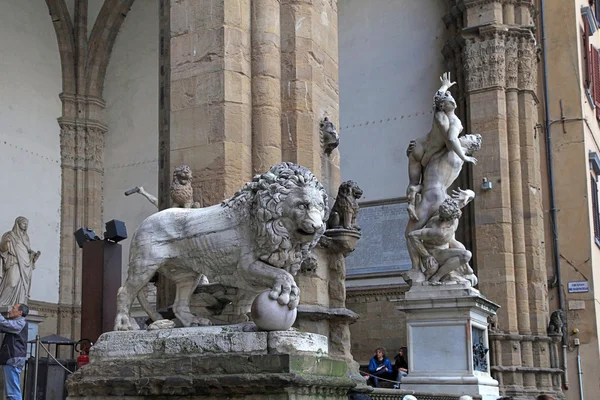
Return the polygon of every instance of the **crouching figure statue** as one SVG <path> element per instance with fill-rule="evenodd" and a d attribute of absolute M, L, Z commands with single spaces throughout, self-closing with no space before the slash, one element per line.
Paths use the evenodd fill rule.
<path fill-rule="evenodd" d="M 176 283 L 176 295 L 172 310 L 184 326 L 209 325 L 210 320 L 190 313 L 190 298 L 203 275 L 215 282 L 238 289 L 238 297 L 235 302 L 240 314 L 249 312 L 254 297 L 262 291 L 270 289 L 270 298 L 293 309 L 299 304 L 299 290 L 293 277 L 299 270 L 302 262 L 324 233 L 327 216 L 327 195 L 323 187 L 308 169 L 292 163 L 282 163 L 272 167 L 268 172 L 257 176 L 229 199 L 217 205 L 200 209 L 170 208 L 149 216 L 134 233 L 131 244 L 128 276 L 117 296 L 117 313 L 114 330 L 138 329 L 136 322 L 130 315 L 130 309 L 136 296 L 144 309 L 155 322 L 163 317 L 151 309 L 142 289 L 157 271 Z"/>

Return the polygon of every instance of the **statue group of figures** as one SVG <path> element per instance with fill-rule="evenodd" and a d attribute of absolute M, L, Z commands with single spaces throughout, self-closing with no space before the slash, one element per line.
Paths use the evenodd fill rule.
<path fill-rule="evenodd" d="M 29 223 L 27 218 L 21 216 L 15 219 L 13 229 L 3 234 L 0 240 L 0 308 L 11 307 L 15 304 L 26 304 L 30 296 L 31 289 L 32 273 L 35 268 L 35 264 L 42 252 L 38 251 L 31 250 L 30 240 L 27 232 Z"/>
<path fill-rule="evenodd" d="M 235 296 L 231 300 L 240 316 L 247 314 L 256 295 L 262 291 L 269 290 L 271 299 L 294 310 L 299 303 L 299 292 L 294 277 L 326 229 L 359 230 L 356 220 L 359 199 L 363 193 L 354 181 L 343 182 L 331 211 L 328 205 L 328 194 L 310 170 L 296 164 L 284 162 L 257 176 L 231 197 L 220 204 L 204 208 L 194 201 L 191 168 L 184 165 L 175 169 L 171 191 L 172 207 L 152 215 L 141 224 L 132 238 L 128 276 L 118 295 L 115 330 L 137 329 L 137 325 L 129 312 L 135 297 L 154 321 L 160 321 L 162 316 L 150 308 L 143 289 L 157 271 L 176 282 L 176 292 L 173 312 L 184 326 L 207 325 L 211 322 L 202 315 L 193 315 L 190 309 L 190 296 L 200 284 L 208 284 L 207 275 L 211 280 L 235 289 Z M 410 143 L 407 152 L 409 160 L 409 185 L 407 189 L 409 221 L 406 230 L 407 245 L 413 268 L 402 275 L 408 284 L 455 282 L 477 285 L 477 280 L 469 264 L 472 255 L 455 237 L 462 209 L 476 197 L 473 191 L 457 189 L 448 194 L 448 190 L 459 175 L 464 164 L 478 162 L 472 155 L 481 148 L 481 136 L 472 134 L 459 136 L 464 128 L 455 113 L 456 103 L 448 90 L 453 84 L 448 73 L 441 77 L 442 84 L 434 97 L 434 115 L 432 128 L 427 135 Z M 320 125 L 323 149 L 328 156 L 339 143 L 339 137 L 332 122 L 325 118 Z M 158 200 L 139 186 L 125 193 L 140 193 L 158 208 Z"/>
<path fill-rule="evenodd" d="M 474 191 L 457 189 L 448 194 L 449 189 L 459 175 L 464 163 L 478 163 L 473 154 L 481 148 L 481 136 L 477 134 L 468 134 L 459 137 L 463 129 L 462 123 L 455 113 L 456 103 L 448 89 L 456 83 L 450 81 L 450 74 L 446 73 L 440 79 L 443 83 L 434 96 L 434 116 L 431 130 L 424 136 L 410 143 L 407 150 L 409 161 L 409 184 L 407 190 L 409 221 L 406 228 L 407 246 L 413 268 L 402 275 L 409 285 L 422 282 L 437 284 L 450 281 L 457 282 L 468 282 L 473 286 L 477 284 L 477 280 L 469 264 L 472 255 L 455 237 L 461 215 L 461 209 L 475 198 Z"/>

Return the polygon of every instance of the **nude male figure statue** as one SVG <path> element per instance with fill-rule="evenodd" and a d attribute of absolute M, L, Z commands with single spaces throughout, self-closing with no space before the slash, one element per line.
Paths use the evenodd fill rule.
<path fill-rule="evenodd" d="M 450 280 L 457 281 L 469 281 L 473 287 L 478 282 L 469 264 L 472 254 L 459 242 L 455 238 L 455 233 L 458 227 L 461 209 L 476 196 L 471 190 L 458 190 L 453 191 L 453 198 L 448 197 L 440 206 L 437 213 L 427 223 L 424 228 L 413 231 L 408 235 L 409 241 L 420 257 L 425 268 L 424 276 L 432 283 Z"/>
<path fill-rule="evenodd" d="M 442 85 L 434 96 L 434 116 L 431 130 L 421 138 L 410 142 L 407 152 L 409 159 L 409 184 L 407 188 L 408 206 L 407 210 L 411 219 L 416 221 L 420 218 L 415 211 L 416 203 L 416 195 L 420 192 L 422 181 L 423 170 L 427 167 L 432 157 L 439 152 L 447 151 L 453 152 L 464 162 L 476 164 L 477 159 L 464 152 L 458 138 L 463 129 L 462 123 L 455 113 L 456 103 L 448 89 L 457 82 L 450 82 L 450 73 L 445 73 L 440 78 Z"/>
<path fill-rule="evenodd" d="M 405 233 L 408 251 L 412 261 L 412 269 L 405 274 L 412 281 L 421 282 L 427 279 L 421 271 L 420 255 L 409 240 L 409 234 L 413 231 L 423 228 L 429 220 L 438 210 L 440 206 L 448 197 L 447 191 L 460 173 L 464 162 L 455 151 L 440 151 L 431 158 L 424 169 L 421 182 L 419 186 L 420 200 L 416 205 L 415 210 L 416 219 L 409 219 Z M 481 148 L 481 135 L 477 134 L 462 135 L 458 140 L 463 154 L 470 156 Z M 409 146 L 408 152 L 412 151 Z"/>

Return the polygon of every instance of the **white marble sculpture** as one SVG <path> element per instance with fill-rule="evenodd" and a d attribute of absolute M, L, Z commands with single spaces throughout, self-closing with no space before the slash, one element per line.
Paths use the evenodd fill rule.
<path fill-rule="evenodd" d="M 432 218 L 438 214 L 440 206 L 450 197 L 447 192 L 460 173 L 465 162 L 476 164 L 477 160 L 471 156 L 481 148 L 481 135 L 466 135 L 459 137 L 463 129 L 461 121 L 455 114 L 456 103 L 447 89 L 456 83 L 451 81 L 448 73 L 441 76 L 442 85 L 434 97 L 434 117 L 431 131 L 421 138 L 410 143 L 406 153 L 409 158 L 409 184 L 407 189 L 409 221 L 406 230 L 407 246 L 413 268 L 404 274 L 405 280 L 410 284 L 427 281 L 433 278 L 433 282 L 446 281 L 472 282 L 473 286 L 477 282 L 467 261 L 460 268 L 443 268 L 436 274 L 439 264 L 432 269 L 432 262 L 436 257 L 428 251 L 428 255 L 419 250 L 427 249 L 425 243 L 417 249 L 418 243 L 415 235 L 411 236 L 412 232 L 423 230 Z M 444 243 L 435 246 L 443 246 L 465 255 L 467 254 L 463 245 L 455 239 L 453 231 L 450 239 Z M 454 198 L 460 202 L 471 201 L 474 196 L 473 191 L 455 191 Z M 449 269 L 453 269 L 451 273 L 442 274 Z M 424 238 L 421 231 L 417 237 Z M 430 224 L 437 224 L 433 220 Z"/>
<path fill-rule="evenodd" d="M 257 176 L 229 199 L 218 205 L 199 209 L 170 208 L 149 216 L 134 233 L 131 244 L 128 276 L 117 297 L 117 316 L 115 320 L 115 330 L 137 329 L 137 324 L 129 314 L 132 303 L 137 296 L 142 306 L 155 322 L 163 318 L 156 312 L 151 310 L 146 299 L 138 293 L 157 271 L 176 282 L 176 295 L 172 310 L 184 326 L 206 325 L 210 322 L 201 316 L 194 316 L 189 309 L 190 297 L 204 273 L 211 280 L 240 290 L 235 302 L 240 314 L 249 312 L 253 300 L 259 292 L 270 289 L 270 297 L 291 309 L 298 307 L 299 291 L 293 276 L 325 230 L 327 207 L 327 193 L 310 170 L 292 163 L 280 163 L 267 172 Z"/>
<path fill-rule="evenodd" d="M 0 307 L 12 306 L 18 303 L 22 303 L 26 304 L 30 295 L 32 272 L 35 268 L 35 264 L 42 252 L 31 250 L 30 241 L 27 231 L 28 227 L 28 222 L 27 218 L 21 216 L 16 219 L 12 230 L 5 233 L 2 237 L 0 243 L 0 260 L 2 279 L 0 286 Z"/>

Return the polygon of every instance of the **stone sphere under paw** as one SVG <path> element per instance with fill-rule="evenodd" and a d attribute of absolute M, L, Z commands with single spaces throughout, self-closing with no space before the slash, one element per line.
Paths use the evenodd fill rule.
<path fill-rule="evenodd" d="M 296 319 L 297 313 L 297 309 L 290 310 L 287 305 L 280 305 L 277 300 L 274 300 L 269 297 L 269 291 L 264 291 L 255 298 L 251 308 L 251 316 L 253 321 L 259 330 L 266 331 L 280 331 L 290 329 Z"/>

